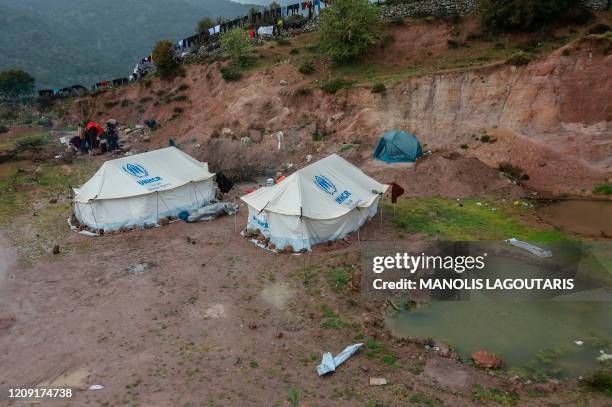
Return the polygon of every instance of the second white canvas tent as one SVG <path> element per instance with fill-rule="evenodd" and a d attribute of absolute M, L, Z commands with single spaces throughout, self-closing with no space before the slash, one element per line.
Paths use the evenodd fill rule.
<path fill-rule="evenodd" d="M 367 219 L 375 216 L 380 196 L 387 190 L 388 186 L 380 183 L 368 176 L 355 166 L 337 155 L 333 154 L 297 171 L 279 183 L 271 187 L 263 187 L 241 198 L 248 206 L 249 211 L 247 229 L 258 230 L 279 249 L 289 245 L 296 251 L 307 249 L 318 243 L 342 238 L 360 228 Z"/>
<path fill-rule="evenodd" d="M 214 174 L 210 173 L 207 164 L 198 161 L 175 147 L 169 147 L 140 154 L 107 161 L 102 166 L 81 188 L 75 190 L 74 213 L 78 220 L 92 229 L 117 230 L 126 227 L 143 226 L 157 223 L 161 217 L 176 216 L 182 211 L 190 211 L 210 202 L 215 197 Z"/>

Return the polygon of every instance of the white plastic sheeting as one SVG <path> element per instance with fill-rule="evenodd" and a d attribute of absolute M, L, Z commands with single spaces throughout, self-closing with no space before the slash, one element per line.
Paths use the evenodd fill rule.
<path fill-rule="evenodd" d="M 309 249 L 315 244 L 342 238 L 360 228 L 367 219 L 375 215 L 381 194 L 387 191 L 388 186 L 377 182 L 365 174 L 361 170 L 340 157 L 334 154 L 297 171 L 281 182 L 271 187 L 264 187 L 240 198 L 248 204 L 249 213 L 247 229 L 257 229 L 280 249 L 290 244 L 295 251 Z"/>
<path fill-rule="evenodd" d="M 131 227 L 157 223 L 159 218 L 178 215 L 180 211 L 192 211 L 212 201 L 215 196 L 213 174 L 209 173 L 207 164 L 198 161 L 174 147 L 167 148 L 105 162 L 92 178 L 75 192 L 74 205 L 74 214 L 80 222 L 94 229 L 117 230 L 123 227 Z"/>

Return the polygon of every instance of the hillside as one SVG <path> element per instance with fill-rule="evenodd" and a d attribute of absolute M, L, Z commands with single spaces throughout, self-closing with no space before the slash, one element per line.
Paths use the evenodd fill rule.
<path fill-rule="evenodd" d="M 198 20 L 206 16 L 215 17 L 219 16 L 230 17 L 246 14 L 250 7 L 227 0 L 156 0 L 152 1 L 138 0 L 108 0 L 103 3 L 93 0 L 74 1 L 60 0 L 50 2 L 42 0 L 0 0 L 0 69 L 21 68 L 31 73 L 37 80 L 37 88 L 68 86 L 77 83 L 88 85 L 100 80 L 128 76 L 136 62 L 150 51 L 157 40 L 165 38 L 175 40 L 191 35 Z"/>
<path fill-rule="evenodd" d="M 507 160 L 522 168 L 529 176 L 528 187 L 555 193 L 586 193 L 612 172 L 610 145 L 612 107 L 608 92 L 612 85 L 608 39 L 598 39 L 585 35 L 585 28 L 571 27 L 541 38 L 512 35 L 493 41 L 488 38 L 475 38 L 475 21 L 467 17 L 458 22 L 412 20 L 404 25 L 388 24 L 385 34 L 393 39 L 383 48 L 374 49 L 357 65 L 335 66 L 312 50 L 313 33 L 293 38 L 289 44 L 269 42 L 257 49 L 257 64 L 237 83 L 223 81 L 219 70 L 221 62 L 188 66 L 187 78 L 173 83 L 156 81 L 146 86 L 142 83 L 76 101 L 71 114 L 61 120 L 68 126 L 86 117 L 104 121 L 112 116 L 126 124 L 139 123 L 146 118 L 154 118 L 163 124 L 162 130 L 152 133 L 152 142 L 137 147 L 149 149 L 165 145 L 169 136 L 180 142 L 186 151 L 212 163 L 216 169 L 229 170 L 247 166 L 261 172 L 288 162 L 302 164 L 307 154 L 322 155 L 338 152 L 368 167 L 373 164 L 368 158 L 377 139 L 385 130 L 400 128 L 414 132 L 435 155 L 463 156 L 459 161 L 447 160 L 444 169 L 433 169 L 414 184 L 415 190 L 427 194 L 443 194 L 448 179 L 434 174 L 461 172 L 461 162 L 472 157 L 492 168 Z M 535 60 L 525 66 L 518 67 L 506 64 L 506 59 L 519 49 L 531 47 Z M 345 84 L 334 95 L 320 88 L 330 78 L 344 78 Z M 278 131 L 285 133 L 285 145 L 281 152 L 275 151 L 271 134 Z M 307 61 L 314 61 L 315 74 L 302 75 L 297 69 Z M 385 93 L 373 94 L 370 86 L 378 82 L 387 84 Z M 240 140 L 248 136 L 252 142 L 247 149 Z M 459 47 L 449 47 L 450 40 L 464 43 Z M 484 134 L 491 142 L 479 141 Z"/>

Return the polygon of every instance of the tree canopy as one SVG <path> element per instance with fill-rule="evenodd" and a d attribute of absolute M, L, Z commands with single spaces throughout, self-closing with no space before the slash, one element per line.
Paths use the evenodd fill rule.
<path fill-rule="evenodd" d="M 161 40 L 156 43 L 152 53 L 153 61 L 155 64 L 157 72 L 162 79 L 170 79 L 180 74 L 182 71 L 180 64 L 176 57 L 173 43 L 168 40 Z"/>
<path fill-rule="evenodd" d="M 376 42 L 380 35 L 378 8 L 367 0 L 335 0 L 332 7 L 326 8 L 321 11 L 318 29 L 318 42 L 319 48 L 337 62 L 343 62 L 355 59 L 366 52 L 370 46 Z"/>
<path fill-rule="evenodd" d="M 0 72 L 0 95 L 11 98 L 32 93 L 34 89 L 35 79 L 25 71 L 17 69 L 12 69 L 6 71 Z"/>
<path fill-rule="evenodd" d="M 207 32 L 209 28 L 214 27 L 215 23 L 211 18 L 207 17 L 206 17 L 201 19 L 198 23 L 196 28 L 196 32 L 199 34 L 200 33 Z"/>
<path fill-rule="evenodd" d="M 589 17 L 585 9 L 581 0 L 481 0 L 481 21 L 485 28 L 497 30 L 502 29 L 510 29 L 535 30 L 547 27 L 564 21 L 571 20 L 582 22 Z"/>
<path fill-rule="evenodd" d="M 226 52 L 235 64 L 240 64 L 248 54 L 252 51 L 253 47 L 247 32 L 239 28 L 235 28 L 221 34 L 220 40 Z"/>

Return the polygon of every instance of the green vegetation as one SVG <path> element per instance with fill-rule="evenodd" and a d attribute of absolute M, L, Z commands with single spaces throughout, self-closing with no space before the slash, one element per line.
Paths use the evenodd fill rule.
<path fill-rule="evenodd" d="M 509 162 L 501 162 L 498 166 L 498 170 L 505 175 L 510 178 L 517 181 L 524 180 L 528 180 L 529 176 L 523 172 L 523 170 L 520 166 L 514 165 Z"/>
<path fill-rule="evenodd" d="M 285 38 L 280 37 L 275 40 L 276 44 L 280 46 L 291 46 L 291 41 Z"/>
<path fill-rule="evenodd" d="M 464 143 L 460 145 L 460 148 L 466 150 L 464 149 L 468 149 L 470 147 L 466 144 Z"/>
<path fill-rule="evenodd" d="M 595 371 L 592 375 L 586 378 L 585 383 L 591 389 L 605 394 L 612 397 L 612 370 L 607 370 L 599 370 Z"/>
<path fill-rule="evenodd" d="M 339 267 L 341 266 L 333 267 L 329 272 L 329 280 L 331 285 L 334 290 L 344 290 L 347 288 L 347 284 L 351 281 L 352 277 L 352 273 L 348 271 L 354 266 L 348 265 L 345 267 Z"/>
<path fill-rule="evenodd" d="M 237 81 L 241 79 L 242 77 L 242 73 L 236 68 L 232 66 L 224 66 L 219 69 L 224 80 L 229 81 Z"/>
<path fill-rule="evenodd" d="M 224 48 L 226 53 L 231 59 L 234 65 L 239 66 L 245 65 L 245 61 L 254 48 L 247 32 L 239 28 L 235 28 L 221 34 L 220 41 Z"/>
<path fill-rule="evenodd" d="M 396 205 L 394 221 L 395 226 L 410 233 L 422 233 L 448 240 L 499 240 L 514 237 L 528 241 L 555 241 L 567 239 L 564 234 L 553 229 L 543 229 L 530 227 L 516 220 L 514 216 L 529 215 L 531 209 L 521 205 L 513 205 L 509 203 L 497 203 L 484 205 L 488 202 L 472 199 L 466 199 L 459 202 L 450 199 L 438 198 L 409 198 L 399 200 Z M 386 212 L 392 210 L 391 202 L 384 202 Z"/>
<path fill-rule="evenodd" d="M 506 62 L 508 65 L 519 66 L 526 65 L 533 60 L 533 56 L 530 54 L 526 52 L 519 50 L 514 53 L 508 58 Z"/>
<path fill-rule="evenodd" d="M 335 313 L 332 309 L 325 305 L 319 307 L 322 312 L 322 317 L 323 321 L 320 327 L 327 329 L 344 329 L 350 326 L 347 322 L 345 322 L 339 314 Z"/>
<path fill-rule="evenodd" d="M 74 165 L 62 165 L 45 162 L 32 163 L 24 158 L 17 157 L 0 165 L 0 223 L 0 227 L 8 233 L 23 250 L 22 261 L 28 261 L 47 252 L 50 245 L 68 232 L 66 220 L 70 212 L 70 204 L 67 198 L 70 186 L 79 186 L 96 171 L 98 163 L 86 157 L 81 159 Z M 35 139 L 45 140 L 45 147 L 51 136 L 48 132 L 40 132 L 4 138 L 0 141 L 0 150 L 11 149 Z M 83 242 L 61 251 L 63 253 L 73 250 L 87 249 L 92 242 Z M 48 204 L 50 199 L 64 198 L 53 204 Z M 37 239 L 31 239 L 34 234 Z"/>
<path fill-rule="evenodd" d="M 0 96 L 10 97 L 11 98 L 32 93 L 34 89 L 35 79 L 25 71 L 17 69 L 13 69 L 1 72 L 0 73 Z"/>
<path fill-rule="evenodd" d="M 560 22 L 576 22 L 583 23 L 588 21 L 589 13 L 585 11 L 582 1 L 578 0 L 483 0 L 481 10 L 481 21 L 484 27 L 488 29 L 499 30 L 513 30 L 517 29 L 526 30 L 537 30 L 550 27 L 556 25 Z"/>
<path fill-rule="evenodd" d="M 433 407 L 441 407 L 445 405 L 441 400 L 437 398 L 433 398 L 423 394 L 416 393 L 409 396 L 409 401 L 413 404 L 420 406 Z"/>
<path fill-rule="evenodd" d="M 335 94 L 339 90 L 345 88 L 349 88 L 353 86 L 355 82 L 350 80 L 348 80 L 341 78 L 326 80 L 321 83 L 321 89 L 327 93 L 331 94 Z"/>
<path fill-rule="evenodd" d="M 162 40 L 157 42 L 153 50 L 152 54 L 157 73 L 161 79 L 172 79 L 177 76 L 184 76 L 184 71 L 179 62 L 175 57 L 174 44 L 170 41 L 166 40 Z"/>
<path fill-rule="evenodd" d="M 299 405 L 299 392 L 297 388 L 288 388 L 288 395 L 287 399 L 292 407 L 298 407 Z"/>
<path fill-rule="evenodd" d="M 198 21 L 196 28 L 196 33 L 201 33 L 208 32 L 209 28 L 213 27 L 215 25 L 215 21 L 208 17 L 205 17 Z"/>
<path fill-rule="evenodd" d="M 608 195 L 612 195 L 612 184 L 610 183 L 604 183 L 596 185 L 593 189 L 593 192 L 596 194 Z"/>
<path fill-rule="evenodd" d="M 301 64 L 299 68 L 299 72 L 303 74 L 308 75 L 312 74 L 315 72 L 315 68 L 312 62 L 306 61 Z"/>
<path fill-rule="evenodd" d="M 289 53 L 292 55 L 298 55 L 300 53 L 299 49 L 295 48 L 292 48 Z"/>
<path fill-rule="evenodd" d="M 325 54 L 329 56 L 336 62 L 344 62 L 353 60 L 365 53 L 371 45 L 375 44 L 380 36 L 378 13 L 378 8 L 367 0 L 335 0 L 333 7 L 322 10 L 318 29 L 318 47 Z"/>
<path fill-rule="evenodd" d="M 490 142 L 490 136 L 486 134 L 485 134 L 481 136 L 480 141 L 484 143 L 486 143 Z"/>
<path fill-rule="evenodd" d="M 474 385 L 473 394 L 475 400 L 479 402 L 483 402 L 492 401 L 504 405 L 513 405 L 517 403 L 519 399 L 518 395 L 502 390 L 498 389 L 494 387 L 490 387 L 486 388 L 478 384 Z"/>
<path fill-rule="evenodd" d="M 386 88 L 384 84 L 385 83 L 378 82 L 373 85 L 371 89 L 371 92 L 375 94 L 382 94 L 386 92 Z"/>

